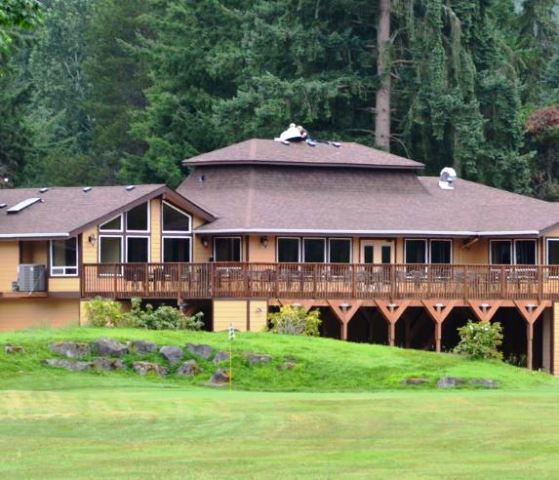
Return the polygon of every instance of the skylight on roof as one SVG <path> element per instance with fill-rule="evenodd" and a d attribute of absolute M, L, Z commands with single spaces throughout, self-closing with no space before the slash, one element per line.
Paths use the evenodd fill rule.
<path fill-rule="evenodd" d="M 87 193 L 92 190 L 92 187 L 88 186 L 84 187 L 83 187 L 82 191 L 85 193 Z"/>
<path fill-rule="evenodd" d="M 8 215 L 9 214 L 16 214 L 40 201 L 41 199 L 37 197 L 33 197 L 22 201 L 7 210 Z"/>
<path fill-rule="evenodd" d="M 5 203 L 0 203 L 0 209 L 2 209 L 6 207 L 8 205 Z"/>

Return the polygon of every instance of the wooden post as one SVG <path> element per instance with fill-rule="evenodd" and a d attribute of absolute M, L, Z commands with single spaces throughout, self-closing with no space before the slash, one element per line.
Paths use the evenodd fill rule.
<path fill-rule="evenodd" d="M 527 368 L 530 370 L 534 369 L 533 368 L 533 323 L 529 322 L 527 322 Z"/>
<path fill-rule="evenodd" d="M 389 321 L 389 345 L 393 347 L 394 346 L 395 346 L 396 326 L 396 321 Z"/>
<path fill-rule="evenodd" d="M 441 351 L 442 329 L 442 322 L 435 321 L 435 349 L 437 353 L 440 353 Z"/>

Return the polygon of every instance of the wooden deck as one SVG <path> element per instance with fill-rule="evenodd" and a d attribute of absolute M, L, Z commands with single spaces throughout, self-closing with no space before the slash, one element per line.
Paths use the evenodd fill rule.
<path fill-rule="evenodd" d="M 311 299 L 315 300 L 354 299 L 361 300 L 380 299 L 393 300 L 402 299 L 409 300 L 438 299 L 466 301 L 472 300 L 559 300 L 559 266 L 535 265 L 469 265 L 401 264 L 381 265 L 359 264 L 219 263 L 150 263 L 146 264 L 84 264 L 81 286 L 82 297 L 105 296 L 120 298 L 140 297 L 148 298 L 216 299 L 220 298 Z"/>

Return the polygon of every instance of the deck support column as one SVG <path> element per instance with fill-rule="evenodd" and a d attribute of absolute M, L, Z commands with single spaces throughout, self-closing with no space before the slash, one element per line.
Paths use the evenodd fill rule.
<path fill-rule="evenodd" d="M 385 319 L 388 323 L 389 328 L 388 335 L 388 341 L 390 346 L 395 346 L 396 330 L 396 324 L 398 320 L 406 310 L 410 302 L 409 300 L 403 300 L 396 303 L 391 303 L 381 300 L 376 300 L 377 306 Z"/>
<path fill-rule="evenodd" d="M 447 302 L 432 300 L 424 300 L 422 302 L 431 318 L 432 318 L 435 324 L 435 348 L 436 352 L 441 352 L 442 336 L 442 324 L 457 303 L 457 301 L 445 301 Z"/>
<path fill-rule="evenodd" d="M 548 304 L 548 302 L 526 301 L 514 301 L 518 310 L 526 321 L 527 343 L 527 368 L 531 370 L 533 369 L 533 338 L 534 324 L 540 315 Z"/>
<path fill-rule="evenodd" d="M 329 300 L 327 301 L 331 308 L 334 313 L 339 320 L 341 324 L 341 339 L 346 341 L 348 337 L 348 325 L 350 321 L 353 317 L 356 312 L 362 305 L 363 301 L 347 301 Z"/>
<path fill-rule="evenodd" d="M 472 300 L 468 302 L 474 313 L 480 322 L 484 323 L 489 322 L 503 302 L 502 300 L 484 301 L 478 301 Z"/>

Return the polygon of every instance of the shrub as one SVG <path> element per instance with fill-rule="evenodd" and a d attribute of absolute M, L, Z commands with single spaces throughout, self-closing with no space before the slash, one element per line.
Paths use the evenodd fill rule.
<path fill-rule="evenodd" d="M 97 327 L 116 327 L 121 325 L 123 318 L 122 308 L 120 303 L 114 300 L 106 299 L 100 297 L 96 297 L 86 303 L 85 308 L 87 319 L 90 325 Z"/>
<path fill-rule="evenodd" d="M 319 336 L 319 327 L 321 323 L 320 317 L 320 311 L 316 309 L 307 313 L 303 308 L 290 306 L 282 306 L 279 312 L 269 314 L 268 319 L 271 326 L 270 331 L 274 333 L 294 335 Z"/>
<path fill-rule="evenodd" d="M 199 330 L 204 326 L 203 317 L 202 311 L 190 317 L 184 315 L 179 309 L 169 306 L 160 306 L 155 310 L 151 304 L 147 304 L 143 311 L 141 307 L 141 299 L 134 297 L 131 301 L 131 310 L 124 315 L 125 318 L 123 322 L 126 326 L 156 330 Z"/>
<path fill-rule="evenodd" d="M 467 356 L 473 359 L 502 359 L 502 353 L 497 349 L 502 343 L 503 336 L 501 323 L 497 322 L 493 323 L 485 322 L 472 322 L 470 319 L 466 325 L 458 329 L 461 340 L 453 352 Z"/>

